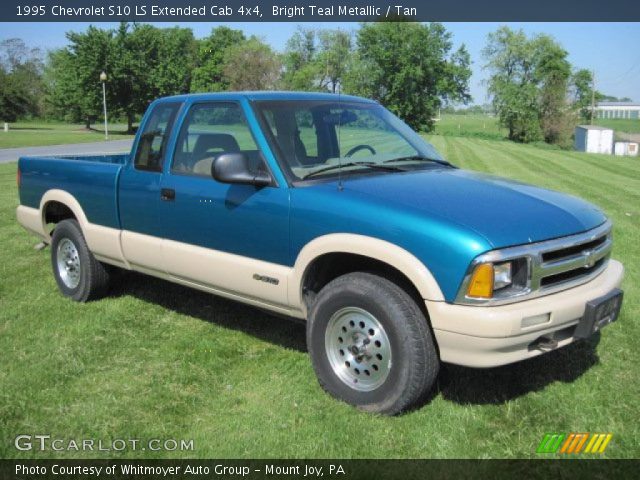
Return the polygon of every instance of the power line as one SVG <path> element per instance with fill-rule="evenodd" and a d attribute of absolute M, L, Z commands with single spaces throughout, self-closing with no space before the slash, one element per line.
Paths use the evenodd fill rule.
<path fill-rule="evenodd" d="M 602 81 L 609 84 L 616 84 L 626 79 L 627 76 L 638 67 L 640 66 L 640 58 L 638 58 L 635 62 L 626 72 L 622 74 L 617 76 L 610 80 L 600 80 Z"/>

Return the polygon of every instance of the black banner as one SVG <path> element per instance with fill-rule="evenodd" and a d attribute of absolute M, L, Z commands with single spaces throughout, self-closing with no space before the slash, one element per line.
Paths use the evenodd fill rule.
<path fill-rule="evenodd" d="M 0 20 L 14 22 L 39 22 L 43 21 L 66 22 L 115 22 L 124 21 L 167 22 L 287 22 L 354 22 L 406 18 L 422 21 L 594 21 L 603 22 L 612 21 L 629 22 L 640 21 L 640 0 L 547 0 L 523 1 L 510 0 L 388 0 L 384 2 L 371 0 L 152 0 L 49 0 L 45 1 L 3 0 L 0 4 Z"/>
<path fill-rule="evenodd" d="M 95 479 L 114 480 L 156 478 L 179 479 L 260 479 L 267 478 L 312 479 L 316 478 L 333 479 L 365 479 L 378 480 L 397 479 L 406 480 L 451 478 L 456 479 L 468 479 L 559 478 L 603 479 L 618 478 L 633 478 L 640 466 L 640 461 L 636 460 L 19 460 L 0 460 L 0 478 L 20 480 L 33 479 Z"/>

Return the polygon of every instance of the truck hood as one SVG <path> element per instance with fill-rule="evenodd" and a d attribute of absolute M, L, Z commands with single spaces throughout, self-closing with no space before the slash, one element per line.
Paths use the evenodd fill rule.
<path fill-rule="evenodd" d="M 481 235 L 495 248 L 531 243 L 578 233 L 594 228 L 606 221 L 605 215 L 594 206 L 576 197 L 502 178 L 459 169 L 438 169 L 350 178 L 343 182 L 344 192 L 351 195 L 364 196 L 381 202 L 388 206 L 416 211 L 420 215 L 456 223 L 472 230 Z"/>

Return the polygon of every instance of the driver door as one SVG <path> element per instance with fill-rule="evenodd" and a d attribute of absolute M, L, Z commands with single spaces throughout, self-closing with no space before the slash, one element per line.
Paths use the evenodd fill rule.
<path fill-rule="evenodd" d="M 235 102 L 204 102 L 191 105 L 182 122 L 171 161 L 166 167 L 161 184 L 163 195 L 160 204 L 160 215 L 164 232 L 163 257 L 168 274 L 178 280 L 201 285 L 221 293 L 240 294 L 280 305 L 287 305 L 286 284 L 289 232 L 289 195 L 287 187 L 274 184 L 263 186 L 218 183 L 211 175 L 211 166 L 219 154 L 243 152 L 249 159 L 254 169 L 268 169 L 245 118 L 241 105 Z M 271 283 L 260 280 L 264 278 L 270 279 Z"/>

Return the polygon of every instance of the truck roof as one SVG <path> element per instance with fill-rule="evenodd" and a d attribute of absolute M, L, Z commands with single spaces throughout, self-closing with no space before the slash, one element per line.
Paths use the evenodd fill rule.
<path fill-rule="evenodd" d="M 158 101 L 162 101 L 179 100 L 184 101 L 188 100 L 193 101 L 232 100 L 237 100 L 241 98 L 245 98 L 249 100 L 292 100 L 296 101 L 305 100 L 337 100 L 357 102 L 372 103 L 377 103 L 375 101 L 361 97 L 346 95 L 340 95 L 332 93 L 314 92 L 284 91 L 242 91 L 238 92 L 224 92 L 186 94 L 160 98 Z"/>

